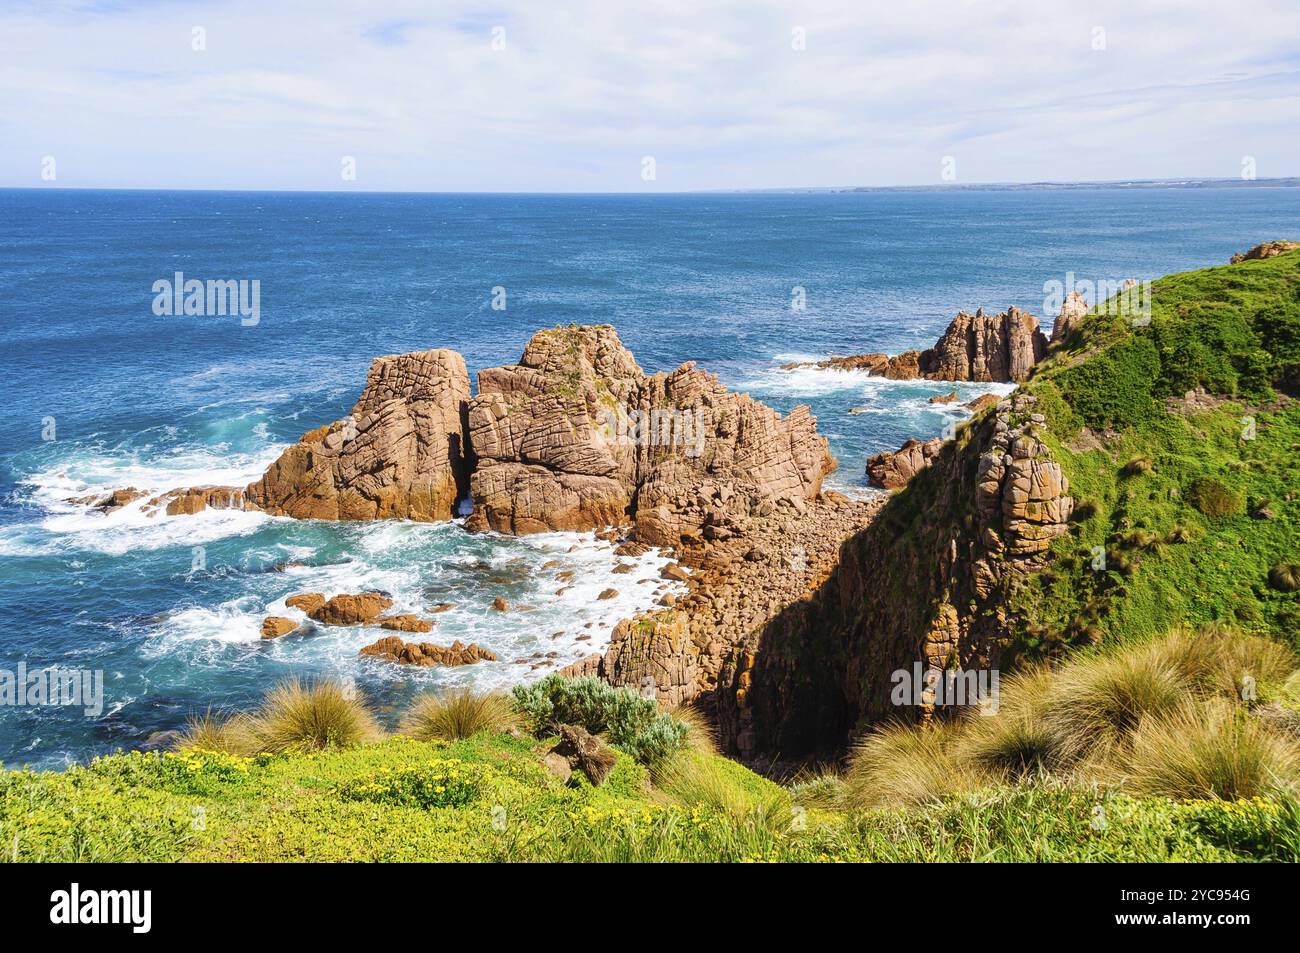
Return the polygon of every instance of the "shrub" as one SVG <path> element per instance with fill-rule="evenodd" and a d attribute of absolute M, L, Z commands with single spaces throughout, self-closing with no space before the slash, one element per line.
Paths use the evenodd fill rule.
<path fill-rule="evenodd" d="M 656 702 L 642 697 L 627 689 L 613 687 L 594 677 L 566 678 L 557 675 L 551 675 L 533 684 L 516 686 L 513 691 L 517 706 L 532 723 L 535 732 L 552 731 L 561 724 L 580 725 L 593 734 L 606 733 L 611 743 L 647 766 L 656 766 L 682 748 L 689 732 L 687 725 L 660 711 Z"/>
<path fill-rule="evenodd" d="M 1058 379 L 1065 399 L 1084 423 L 1095 429 L 1132 427 L 1154 416 L 1159 410 L 1152 396 L 1152 388 L 1160 370 L 1160 356 L 1148 337 L 1135 337 L 1119 343 L 1062 373 Z"/>
<path fill-rule="evenodd" d="M 1238 800 L 1207 800 L 1192 802 L 1185 806 L 1185 814 L 1196 833 L 1215 845 L 1259 860 L 1286 863 L 1300 862 L 1300 804 L 1293 797 L 1273 798 L 1254 798 Z"/>
<path fill-rule="evenodd" d="M 1143 456 L 1139 456 L 1131 459 L 1122 468 L 1121 473 L 1126 476 L 1133 476 L 1145 474 L 1151 471 L 1153 467 L 1152 462 L 1149 457 Z"/>
<path fill-rule="evenodd" d="M 324 681 L 308 685 L 292 678 L 273 689 L 251 721 L 252 733 L 260 750 L 273 753 L 296 750 L 347 747 L 378 739 L 380 731 L 372 713 L 338 682 Z"/>
<path fill-rule="evenodd" d="M 1193 481 L 1187 489 L 1186 496 L 1188 502 L 1204 515 L 1212 519 L 1216 519 L 1239 515 L 1243 511 L 1244 501 L 1240 494 L 1220 481 L 1212 477 L 1202 477 Z"/>
<path fill-rule="evenodd" d="M 346 781 L 332 792 L 343 800 L 372 802 L 387 805 L 423 808 L 460 808 L 472 803 L 479 795 L 483 786 L 485 769 L 481 765 L 467 764 L 457 758 L 433 760 L 415 767 L 400 769 L 382 769 L 374 774 Z"/>
<path fill-rule="evenodd" d="M 496 693 L 480 694 L 468 689 L 457 689 L 442 695 L 425 693 L 415 699 L 402 722 L 402 732 L 419 740 L 456 740 L 469 738 L 483 731 L 499 732 L 517 726 L 519 719 L 507 697 Z"/>
<path fill-rule="evenodd" d="M 1213 798 L 1230 800 L 1293 792 L 1300 777 L 1300 757 L 1293 743 L 1227 700 L 1189 703 L 1168 714 L 1143 719 L 1134 735 L 1128 769 L 1129 783 L 1135 791 L 1153 796 L 1180 798 Z"/>
<path fill-rule="evenodd" d="M 902 724 L 887 726 L 867 736 L 854 749 L 846 779 L 845 802 L 853 808 L 864 809 L 894 805 L 912 805 L 940 801 L 947 796 L 979 787 L 989 777 L 975 765 L 957 760 L 951 755 L 951 745 L 956 729 L 946 724 L 923 728 Z"/>
<path fill-rule="evenodd" d="M 1279 563 L 1270 569 L 1268 575 L 1269 585 L 1276 590 L 1289 593 L 1300 590 L 1300 564 L 1294 563 Z"/>

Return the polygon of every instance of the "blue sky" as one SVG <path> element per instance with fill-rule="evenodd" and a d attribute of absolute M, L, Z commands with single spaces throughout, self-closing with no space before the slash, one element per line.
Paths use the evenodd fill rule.
<path fill-rule="evenodd" d="M 676 191 L 697 189 L 940 183 L 946 167 L 961 182 L 1238 176 L 1249 159 L 1260 178 L 1300 174 L 1300 2 L 1260 0 L 1243 9 L 1216 2 L 801 2 L 443 2 L 439 0 L 155 2 L 0 2 L 0 186 L 489 191 Z M 345 156 L 354 159 L 355 178 L 344 178 Z M 654 158 L 654 179 L 643 176 L 647 155 Z"/>

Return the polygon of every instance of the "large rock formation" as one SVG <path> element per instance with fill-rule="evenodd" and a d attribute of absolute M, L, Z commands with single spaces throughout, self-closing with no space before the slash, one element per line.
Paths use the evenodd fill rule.
<path fill-rule="evenodd" d="M 407 643 L 396 636 L 386 636 L 360 650 L 359 656 L 375 658 L 420 667 L 451 666 L 474 664 L 480 661 L 498 661 L 496 654 L 473 643 L 466 645 L 457 640 L 450 646 L 441 646 L 431 643 Z"/>
<path fill-rule="evenodd" d="M 1005 312 L 989 316 L 979 309 L 974 316 L 960 311 L 932 349 L 921 354 L 920 363 L 923 375 L 928 378 L 948 381 L 1021 382 L 1027 379 L 1031 370 L 1046 355 L 1047 341 L 1035 317 L 1012 306 Z"/>
<path fill-rule="evenodd" d="M 816 495 L 835 462 L 806 407 L 797 407 L 785 418 L 746 395 L 730 393 L 712 376 L 687 363 L 672 372 L 645 376 L 611 326 L 557 328 L 534 335 L 518 365 L 484 370 L 479 375 L 479 394 L 469 403 L 469 438 L 477 463 L 470 485 L 474 508 L 468 526 L 514 533 L 598 528 L 605 525 L 634 523 L 641 542 L 663 544 L 732 532 L 734 523 L 783 504 L 797 508 Z"/>
<path fill-rule="evenodd" d="M 463 414 L 470 395 L 469 376 L 462 356 L 451 350 L 434 350 L 379 358 L 373 362 L 364 391 L 348 417 L 309 432 L 285 452 L 245 494 L 246 505 L 277 515 L 334 520 L 397 518 L 428 521 L 452 518 L 457 502 L 468 486 L 462 435 Z"/>
<path fill-rule="evenodd" d="M 1078 290 L 1069 293 L 1063 301 L 1061 309 L 1054 321 L 1051 337 L 1052 342 L 1058 342 L 1078 327 L 1083 318 L 1087 315 L 1090 310 L 1086 300 Z"/>
<path fill-rule="evenodd" d="M 884 354 L 867 354 L 833 358 L 808 364 L 788 364 L 786 368 L 808 366 L 844 370 L 861 370 L 899 380 L 922 378 L 931 380 L 989 382 L 1024 382 L 1035 365 L 1045 357 L 1048 341 L 1035 317 L 1014 307 L 991 316 L 979 310 L 973 315 L 960 311 L 933 347 L 924 351 L 910 351 L 891 357 Z"/>

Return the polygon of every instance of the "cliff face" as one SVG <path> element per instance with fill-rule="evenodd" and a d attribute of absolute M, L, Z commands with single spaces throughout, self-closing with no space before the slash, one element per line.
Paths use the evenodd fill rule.
<path fill-rule="evenodd" d="M 919 709 L 898 709 L 890 704 L 891 673 L 920 662 L 932 667 L 997 668 L 1018 624 L 1005 609 L 1028 574 L 1042 568 L 1049 542 L 1064 532 L 1073 505 L 1067 481 L 1039 438 L 1030 396 L 1008 400 L 944 445 L 931 464 L 885 506 L 875 520 L 842 543 L 833 570 L 807 598 L 793 603 L 735 643 L 722 666 L 712 699 L 723 739 L 744 756 L 779 753 L 786 758 L 839 752 L 859 722 L 918 715 Z"/>

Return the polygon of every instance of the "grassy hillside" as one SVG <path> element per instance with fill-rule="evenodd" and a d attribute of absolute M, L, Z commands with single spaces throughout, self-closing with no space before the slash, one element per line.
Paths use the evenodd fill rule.
<path fill-rule="evenodd" d="M 1077 503 L 1074 532 L 1055 544 L 1053 566 L 1021 594 L 1017 608 L 1031 623 L 1025 647 L 1031 654 L 1065 644 L 1126 640 L 1163 631 L 1175 623 L 1226 622 L 1269 634 L 1300 648 L 1300 594 L 1287 567 L 1300 562 L 1300 403 L 1293 396 L 1300 393 L 1300 252 L 1172 276 L 1155 282 L 1150 324 L 1135 326 L 1122 302 L 1116 314 L 1095 314 L 1055 350 L 1026 387 L 1048 419 L 1040 433 L 1067 474 Z"/>

